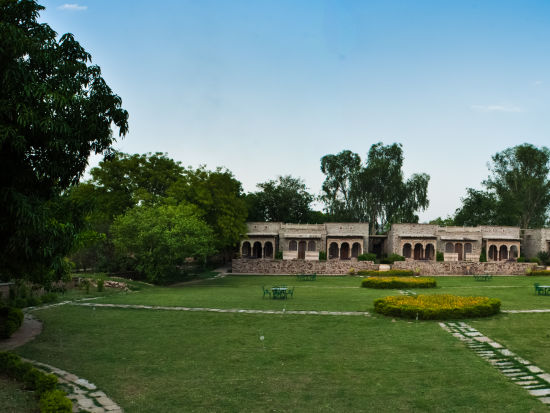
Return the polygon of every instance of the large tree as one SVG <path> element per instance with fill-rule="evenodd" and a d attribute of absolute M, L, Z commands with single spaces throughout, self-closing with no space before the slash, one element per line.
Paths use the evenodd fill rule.
<path fill-rule="evenodd" d="M 319 216 L 312 211 L 310 206 L 313 201 L 314 197 L 309 193 L 305 184 L 301 179 L 288 176 L 280 176 L 275 180 L 271 180 L 257 184 L 259 191 L 248 195 L 249 209 L 250 207 L 249 219 L 255 221 L 287 222 L 292 223 L 307 223 L 313 220 L 318 220 Z"/>
<path fill-rule="evenodd" d="M 343 220 L 350 220 L 362 222 L 369 222 L 371 234 L 386 231 L 391 223 L 404 222 L 418 222 L 417 211 L 426 209 L 429 204 L 427 193 L 429 178 L 428 174 L 413 174 L 409 179 L 405 180 L 402 172 L 403 158 L 403 153 L 401 144 L 384 145 L 380 142 L 371 146 L 364 166 L 359 156 L 349 151 L 344 151 L 337 155 L 328 155 L 322 158 L 321 170 L 327 176 L 323 185 L 324 194 L 321 199 L 325 202 L 327 213 L 332 214 Z"/>
<path fill-rule="evenodd" d="M 505 150 L 494 155 L 489 165 L 490 176 L 482 183 L 486 190 L 476 190 L 468 188 L 467 196 L 462 199 L 463 205 L 455 212 L 455 220 L 458 225 L 470 225 L 487 224 L 519 226 L 523 228 L 532 228 L 541 227 L 547 224 L 550 211 L 550 151 L 547 147 L 538 148 L 533 145 L 526 143 Z"/>
<path fill-rule="evenodd" d="M 75 239 L 74 226 L 65 216 L 57 217 L 52 206 L 65 190 L 78 182 L 84 172 L 90 153 L 111 153 L 113 141 L 112 124 L 119 128 L 119 135 L 125 135 L 128 129 L 128 114 L 121 106 L 121 99 L 111 90 L 102 77 L 99 66 L 91 65 L 91 57 L 69 33 L 57 38 L 56 33 L 46 24 L 38 24 L 37 17 L 43 7 L 30 0 L 0 0 L 0 237 L 2 244 L 0 251 L 0 277 L 8 278 L 28 276 L 40 281 L 47 269 L 54 269 L 54 276 L 61 276 L 61 261 L 72 245 L 70 240 Z"/>

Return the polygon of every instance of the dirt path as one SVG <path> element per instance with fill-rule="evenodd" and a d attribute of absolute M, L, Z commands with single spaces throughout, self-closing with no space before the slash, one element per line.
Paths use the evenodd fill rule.
<path fill-rule="evenodd" d="M 32 340 L 41 333 L 43 327 L 42 322 L 36 319 L 30 314 L 26 313 L 24 316 L 24 320 L 22 325 L 9 339 L 0 339 L 0 351 L 4 351 L 11 350 L 24 344 Z"/>

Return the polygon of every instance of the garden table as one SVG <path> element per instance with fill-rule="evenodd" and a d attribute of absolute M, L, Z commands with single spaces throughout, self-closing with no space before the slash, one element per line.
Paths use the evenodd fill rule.
<path fill-rule="evenodd" d="M 548 295 L 548 294 L 550 291 L 550 285 L 540 285 L 537 283 L 535 283 L 535 290 L 538 295 Z"/>
<path fill-rule="evenodd" d="M 279 298 L 284 299 L 288 298 L 287 297 L 287 292 L 288 288 L 286 287 L 272 287 L 272 295 L 273 299 Z"/>

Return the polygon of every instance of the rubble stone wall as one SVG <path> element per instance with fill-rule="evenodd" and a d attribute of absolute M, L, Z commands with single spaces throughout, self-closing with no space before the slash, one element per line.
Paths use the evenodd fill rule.
<path fill-rule="evenodd" d="M 529 269 L 536 267 L 536 263 L 521 263 L 505 261 L 495 262 L 434 262 L 412 261 L 395 262 L 392 266 L 392 269 L 399 269 L 419 271 L 420 275 L 466 275 L 481 274 L 504 275 L 525 275 Z"/>
<path fill-rule="evenodd" d="M 379 265 L 369 261 L 343 260 L 312 261 L 306 260 L 283 260 L 261 259 L 232 259 L 232 273 L 255 274 L 305 274 L 312 273 L 330 275 L 341 275 L 349 273 L 350 269 L 359 270 L 378 270 Z"/>

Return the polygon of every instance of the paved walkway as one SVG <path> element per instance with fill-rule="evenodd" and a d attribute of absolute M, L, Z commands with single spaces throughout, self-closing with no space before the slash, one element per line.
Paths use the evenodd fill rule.
<path fill-rule="evenodd" d="M 466 343 L 467 346 L 492 365 L 516 384 L 524 388 L 532 395 L 536 397 L 544 404 L 550 405 L 550 375 L 537 366 L 526 360 L 518 356 L 498 343 L 478 331 L 466 323 L 462 322 L 440 322 L 440 326 L 458 339 Z"/>
<path fill-rule="evenodd" d="M 321 315 L 344 316 L 370 316 L 370 313 L 366 312 L 356 312 L 350 311 L 346 312 L 336 311 L 322 311 L 300 310 L 266 310 L 244 309 L 222 309 L 214 308 L 192 307 L 166 306 L 133 305 L 129 304 L 111 304 L 89 303 L 79 303 L 73 302 L 72 305 L 90 307 L 114 308 L 137 309 L 155 310 L 178 311 L 203 312 L 232 313 L 257 314 L 284 314 L 307 315 Z"/>
<path fill-rule="evenodd" d="M 23 323 L 19 329 L 9 338 L 0 340 L 0 351 L 6 351 L 11 350 L 24 344 L 32 340 L 41 333 L 42 329 L 42 322 L 36 319 L 30 314 L 25 314 L 24 317 Z"/>

